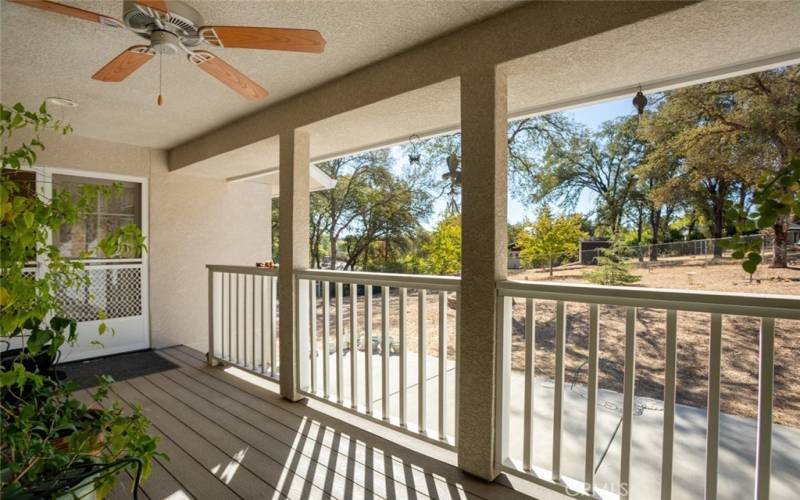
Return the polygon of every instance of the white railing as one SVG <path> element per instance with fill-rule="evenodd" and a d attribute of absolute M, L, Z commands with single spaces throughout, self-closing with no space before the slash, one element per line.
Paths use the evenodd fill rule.
<path fill-rule="evenodd" d="M 596 497 L 608 494 L 595 484 L 599 344 L 601 320 L 601 304 L 624 307 L 624 358 L 619 475 L 616 491 L 609 496 L 629 497 L 630 491 L 635 372 L 637 311 L 641 308 L 666 310 L 666 332 L 663 437 L 660 497 L 665 500 L 673 497 L 673 459 L 676 400 L 676 367 L 678 311 L 708 312 L 710 320 L 709 368 L 704 492 L 707 499 L 716 499 L 719 459 L 722 320 L 724 315 L 750 316 L 760 320 L 757 436 L 755 455 L 755 499 L 769 498 L 771 470 L 772 412 L 774 381 L 774 344 L 776 319 L 800 320 L 800 298 L 788 296 L 718 293 L 512 281 L 498 282 L 498 333 L 501 351 L 498 361 L 498 376 L 502 388 L 498 422 L 497 459 L 504 470 L 573 496 Z M 585 453 L 584 478 L 568 477 L 562 470 L 565 392 L 565 344 L 568 331 L 566 308 L 568 303 L 586 304 L 589 310 L 588 330 L 588 382 L 586 390 Z M 540 443 L 534 441 L 534 384 L 536 307 L 540 300 L 555 303 L 554 374 L 552 408 L 552 441 L 549 469 L 534 466 L 534 458 L 541 459 Z M 512 335 L 512 298 L 524 299 L 525 351 L 523 410 L 514 414 L 515 425 L 511 425 L 510 407 Z M 522 433 L 522 458 L 511 457 L 511 433 Z"/>
<path fill-rule="evenodd" d="M 208 286 L 209 362 L 224 361 L 275 379 L 279 378 L 279 368 L 277 316 L 277 270 L 244 266 L 208 265 Z"/>
<path fill-rule="evenodd" d="M 305 270 L 295 273 L 297 289 L 309 299 L 298 306 L 298 332 L 300 387 L 302 393 L 393 428 L 450 448 L 455 448 L 456 414 L 448 409 L 458 408 L 456 401 L 458 382 L 457 316 L 460 282 L 459 278 L 318 270 Z M 435 320 L 438 327 L 430 328 L 428 313 L 430 304 L 438 309 Z M 429 355 L 431 333 L 436 335 L 436 356 Z M 375 328 L 375 309 L 380 309 L 379 328 Z M 409 348 L 416 350 L 416 355 L 409 354 Z M 416 318 L 416 328 L 409 328 Z M 456 302 L 450 305 L 451 296 Z"/>

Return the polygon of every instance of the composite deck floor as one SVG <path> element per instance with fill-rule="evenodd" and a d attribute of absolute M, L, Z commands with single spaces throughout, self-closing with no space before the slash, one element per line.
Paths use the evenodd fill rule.
<path fill-rule="evenodd" d="M 109 397 L 125 406 L 140 405 L 152 423 L 151 431 L 160 437 L 159 449 L 169 455 L 169 460 L 158 458 L 148 481 L 140 489 L 139 498 L 159 499 L 312 498 L 385 498 L 389 499 L 468 498 L 527 499 L 531 498 L 507 484 L 485 482 L 465 474 L 457 468 L 426 453 L 406 447 L 387 433 L 382 437 L 364 430 L 351 417 L 349 423 L 301 403 L 291 403 L 283 399 L 266 384 L 254 384 L 219 367 L 209 369 L 198 351 L 181 346 L 158 351 L 159 355 L 175 364 L 177 368 L 116 382 Z M 108 498 L 131 498 L 128 477 L 124 478 Z"/>

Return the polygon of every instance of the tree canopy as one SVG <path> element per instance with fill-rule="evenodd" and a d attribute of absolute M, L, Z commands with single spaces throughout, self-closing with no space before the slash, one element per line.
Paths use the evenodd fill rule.
<path fill-rule="evenodd" d="M 523 262 L 563 259 L 540 247 L 557 244 L 542 235 L 547 222 L 572 237 L 582 230 L 596 238 L 620 237 L 629 245 L 640 245 L 639 258 L 657 259 L 659 244 L 682 239 L 721 238 L 740 232 L 764 230 L 758 225 L 737 224 L 749 213 L 766 206 L 757 191 L 767 175 L 777 176 L 800 150 L 800 131 L 792 125 L 800 118 L 800 67 L 794 66 L 708 83 L 648 96 L 650 103 L 642 115 L 631 114 L 610 119 L 591 129 L 564 112 L 515 120 L 508 123 L 508 167 L 510 195 L 529 208 L 541 210 L 538 220 L 509 228 L 510 240 L 523 246 Z M 382 149 L 323 162 L 317 166 L 338 182 L 334 189 L 311 194 L 310 242 L 312 266 L 450 273 L 458 272 L 456 242 L 461 240 L 452 215 L 460 205 L 461 134 L 456 133 L 412 141 L 398 150 Z M 795 215 L 784 210 L 774 220 L 760 216 L 777 245 L 772 265 L 785 265 L 784 224 Z M 588 195 L 595 204 L 584 217 L 570 216 Z M 771 194 L 779 187 L 781 197 L 792 197 L 791 182 L 770 185 Z M 572 248 L 557 252 L 563 255 L 574 254 Z M 721 255 L 722 246 L 714 246 L 715 253 Z M 741 208 L 734 214 L 731 203 Z M 406 161 L 409 154 L 419 159 Z"/>
<path fill-rule="evenodd" d="M 459 274 L 461 269 L 461 215 L 454 215 L 443 219 L 436 226 L 429 241 L 422 245 L 422 255 L 419 261 L 418 270 L 425 274 L 435 274 L 450 275 Z"/>
<path fill-rule="evenodd" d="M 545 206 L 541 210 L 537 220 L 533 222 L 526 221 L 514 240 L 520 249 L 520 258 L 523 265 L 528 266 L 535 266 L 543 261 L 547 266 L 551 277 L 553 274 L 553 265 L 559 259 L 571 258 L 577 255 L 581 239 L 588 235 L 581 230 L 581 215 L 563 216 L 552 216 L 549 208 Z"/>

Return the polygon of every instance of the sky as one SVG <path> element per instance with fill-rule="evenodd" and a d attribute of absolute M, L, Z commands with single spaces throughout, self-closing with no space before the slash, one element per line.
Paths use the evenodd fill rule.
<path fill-rule="evenodd" d="M 605 121 L 621 116 L 636 113 L 629 96 L 621 99 L 610 101 L 574 109 L 564 112 L 578 122 L 595 131 Z M 515 224 L 521 222 L 526 218 L 531 218 L 535 217 L 535 211 L 525 207 L 511 196 L 509 194 L 508 203 L 508 223 Z M 594 205 L 594 197 L 588 193 L 583 193 L 576 206 L 576 212 L 583 213 L 589 213 L 593 211 Z M 423 224 L 426 228 L 431 229 L 441 217 L 447 203 L 447 199 L 439 199 L 434 206 L 434 214 L 427 223 Z M 400 146 L 391 147 L 390 153 L 394 161 L 395 169 L 399 169 L 407 165 L 407 159 L 403 154 Z M 558 207 L 553 207 L 556 211 Z"/>

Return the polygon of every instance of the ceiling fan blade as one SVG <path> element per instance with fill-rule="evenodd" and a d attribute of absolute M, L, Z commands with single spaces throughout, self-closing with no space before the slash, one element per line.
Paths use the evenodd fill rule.
<path fill-rule="evenodd" d="M 121 82 L 155 56 L 155 51 L 151 48 L 147 46 L 132 46 L 113 59 L 93 75 L 91 79 L 107 82 Z"/>
<path fill-rule="evenodd" d="M 119 20 L 101 14 L 47 0 L 10 0 L 11 2 L 43 10 L 86 20 L 114 27 L 123 27 L 123 25 Z"/>
<path fill-rule="evenodd" d="M 249 100 L 257 100 L 265 97 L 269 94 L 265 89 L 249 78 L 218 57 L 211 53 L 206 51 L 195 51 L 188 56 L 189 61 L 238 93 Z"/>
<path fill-rule="evenodd" d="M 322 53 L 327 42 L 318 31 L 302 29 L 274 28 L 234 26 L 206 26 L 200 28 L 199 33 L 207 41 L 213 45 L 226 48 L 245 48 Z"/>
<path fill-rule="evenodd" d="M 162 13 L 168 13 L 169 11 L 166 4 L 165 0 L 135 0 L 135 3 L 152 9 L 158 11 Z"/>

